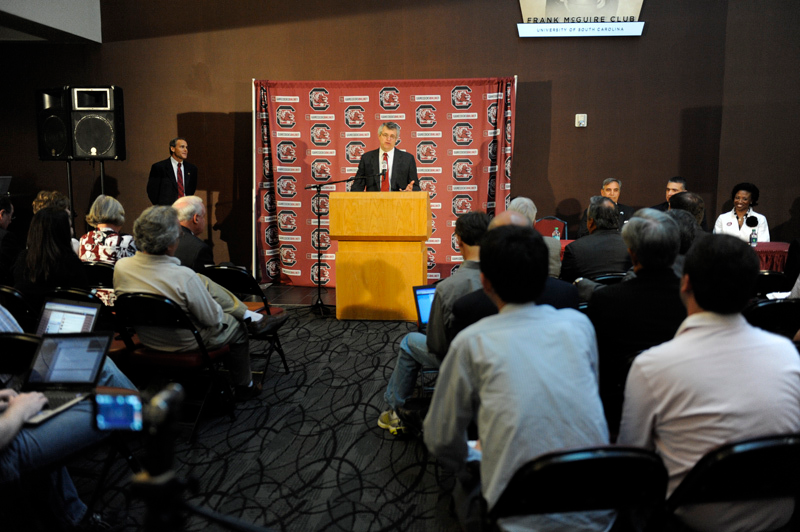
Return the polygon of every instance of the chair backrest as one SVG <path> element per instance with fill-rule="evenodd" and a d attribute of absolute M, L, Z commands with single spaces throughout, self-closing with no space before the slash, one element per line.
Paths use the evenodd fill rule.
<path fill-rule="evenodd" d="M 79 288 L 59 288 L 53 290 L 49 293 L 49 297 L 81 302 L 96 303 L 101 304 L 100 312 L 94 330 L 97 331 L 113 331 L 117 330 L 113 312 L 111 308 L 104 305 L 102 300 L 91 292 L 87 290 Z"/>
<path fill-rule="evenodd" d="M 89 282 L 89 286 L 93 288 L 108 288 L 113 289 L 113 284 L 114 266 L 108 263 L 97 261 L 88 261 L 82 263 L 86 275 Z"/>
<path fill-rule="evenodd" d="M 611 285 L 616 284 L 622 281 L 627 274 L 625 273 L 615 272 L 617 273 L 605 273 L 592 278 L 592 280 L 598 283 L 605 285 Z"/>
<path fill-rule="evenodd" d="M 0 333 L 0 374 L 8 374 L 16 376 L 24 375 L 31 366 L 34 357 L 39 345 L 41 338 L 33 334 L 27 333 Z M 0 388 L 5 387 L 0 384 Z"/>
<path fill-rule="evenodd" d="M 663 504 L 667 487 L 667 472 L 660 457 L 653 452 L 639 448 L 616 446 L 603 446 L 545 454 L 522 466 L 514 475 L 490 513 L 490 517 L 495 520 L 508 516 L 608 509 L 627 510 L 640 509 L 652 512 Z"/>
<path fill-rule="evenodd" d="M 12 287 L 0 285 L 0 305 L 4 307 L 17 321 L 24 331 L 29 332 L 35 332 L 36 322 L 37 317 L 34 312 L 26 302 L 23 296 L 19 291 Z"/>
<path fill-rule="evenodd" d="M 267 299 L 263 291 L 257 282 L 249 272 L 241 268 L 233 266 L 215 265 L 210 265 L 205 268 L 203 274 L 216 283 L 238 296 L 255 296 L 263 302 L 267 314 L 270 314 Z"/>
<path fill-rule="evenodd" d="M 793 281 L 782 272 L 767 270 L 761 270 L 757 279 L 756 292 L 756 297 L 766 297 L 767 294 L 774 292 L 787 292 L 792 289 Z"/>
<path fill-rule="evenodd" d="M 681 505 L 712 502 L 754 500 L 797 495 L 800 491 L 800 434 L 790 434 L 751 439 L 725 445 L 709 452 L 693 467 L 667 501 L 667 511 L 672 512 Z"/>
<path fill-rule="evenodd" d="M 780 299 L 778 300 L 758 300 L 744 309 L 743 314 L 750 324 L 768 331 L 792 339 L 800 328 L 800 299 Z"/>
<path fill-rule="evenodd" d="M 555 227 L 558 227 L 561 234 L 561 239 L 568 240 L 568 227 L 565 221 L 557 217 L 552 216 L 548 216 L 536 220 L 534 227 L 542 236 L 552 236 L 552 233 Z"/>

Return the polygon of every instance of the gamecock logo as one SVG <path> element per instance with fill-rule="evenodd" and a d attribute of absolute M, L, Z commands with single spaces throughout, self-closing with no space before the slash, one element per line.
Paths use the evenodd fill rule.
<path fill-rule="evenodd" d="M 279 106 L 276 111 L 276 120 L 278 125 L 282 128 L 290 128 L 294 127 L 296 123 L 295 118 L 295 109 L 291 106 Z"/>
<path fill-rule="evenodd" d="M 284 244 L 280 246 L 280 252 L 281 262 L 283 266 L 288 267 L 293 267 L 296 263 L 296 246 L 288 244 Z"/>
<path fill-rule="evenodd" d="M 276 199 L 273 191 L 270 190 L 264 193 L 263 200 L 263 207 L 265 211 L 269 214 L 274 214 L 276 207 Z"/>
<path fill-rule="evenodd" d="M 452 166 L 452 175 L 455 180 L 461 182 L 466 182 L 472 180 L 473 176 L 472 168 L 473 162 L 469 159 L 457 159 Z"/>
<path fill-rule="evenodd" d="M 311 171 L 312 177 L 315 181 L 319 181 L 324 182 L 330 180 L 331 174 L 330 161 L 326 159 L 315 159 L 311 164 Z"/>
<path fill-rule="evenodd" d="M 455 124 L 452 130 L 454 143 L 460 146 L 468 146 L 473 142 L 472 131 L 472 127 L 471 123 L 461 122 Z"/>
<path fill-rule="evenodd" d="M 266 267 L 266 275 L 271 279 L 277 279 L 280 273 L 280 266 L 279 262 L 277 258 L 272 258 L 267 262 Z"/>
<path fill-rule="evenodd" d="M 417 152 L 417 160 L 421 163 L 428 164 L 432 164 L 437 160 L 436 149 L 437 145 L 432 141 L 423 141 L 417 145 L 416 154 Z"/>
<path fill-rule="evenodd" d="M 454 252 L 459 253 L 460 253 L 460 248 L 458 247 L 455 233 L 451 233 L 451 248 Z"/>
<path fill-rule="evenodd" d="M 265 120 L 262 124 L 261 129 L 262 143 L 267 144 L 269 141 L 269 126 L 268 124 Z"/>
<path fill-rule="evenodd" d="M 296 146 L 295 142 L 291 141 L 282 141 L 277 145 L 276 149 L 276 153 L 278 158 L 280 162 L 286 164 L 290 164 L 295 162 L 297 157 L 296 154 Z"/>
<path fill-rule="evenodd" d="M 507 121 L 509 122 L 506 122 L 505 131 L 505 139 L 507 144 L 511 144 L 511 136 L 512 130 L 511 125 L 511 121 Z"/>
<path fill-rule="evenodd" d="M 265 157 L 263 160 L 263 164 L 262 167 L 263 171 L 263 175 L 266 179 L 270 174 L 271 172 L 270 169 L 270 164 L 269 157 Z"/>
<path fill-rule="evenodd" d="M 498 106 L 496 102 L 489 105 L 487 109 L 487 120 L 493 127 L 497 127 L 497 120 Z"/>
<path fill-rule="evenodd" d="M 289 210 L 283 211 L 278 214 L 278 224 L 279 228 L 282 232 L 286 232 L 290 233 L 296 231 L 297 228 L 296 223 L 296 212 Z"/>
<path fill-rule="evenodd" d="M 511 177 L 511 157 L 508 157 L 505 162 L 505 174 L 508 179 L 512 178 Z"/>
<path fill-rule="evenodd" d="M 352 141 L 346 145 L 345 151 L 345 155 L 348 162 L 352 164 L 357 164 L 360 162 L 361 158 L 365 151 L 365 144 L 361 141 Z"/>
<path fill-rule="evenodd" d="M 277 191 L 278 195 L 282 198 L 292 198 L 297 194 L 296 185 L 296 179 L 292 176 L 281 176 L 278 180 L 276 184 Z"/>
<path fill-rule="evenodd" d="M 329 196 L 326 194 L 319 194 L 312 197 L 312 201 L 311 206 L 312 212 L 316 215 L 325 216 L 329 214 Z"/>
<path fill-rule="evenodd" d="M 326 146 L 331 143 L 330 131 L 330 127 L 326 124 L 314 124 L 311 128 L 310 132 L 312 143 L 317 146 Z"/>
<path fill-rule="evenodd" d="M 459 194 L 454 197 L 452 201 L 452 213 L 457 216 L 471 211 L 471 207 L 473 199 L 470 195 L 464 194 Z"/>
<path fill-rule="evenodd" d="M 268 105 L 268 94 L 266 89 L 262 87 L 260 89 L 260 100 L 261 108 L 263 109 L 267 109 Z"/>
<path fill-rule="evenodd" d="M 330 106 L 328 97 L 329 91 L 324 88 L 313 88 L 309 93 L 309 101 L 311 108 L 317 111 L 323 111 L 327 110 Z"/>
<path fill-rule="evenodd" d="M 312 237 L 312 245 L 316 251 L 317 248 L 321 251 L 325 251 L 329 249 L 331 245 L 330 235 L 328 229 L 316 229 L 312 231 L 311 239 Z"/>
<path fill-rule="evenodd" d="M 435 257 L 436 251 L 432 248 L 428 247 L 430 248 L 427 248 L 427 270 L 431 270 L 435 267 L 436 263 Z"/>
<path fill-rule="evenodd" d="M 488 193 L 487 191 L 489 201 L 494 201 L 496 194 L 496 177 L 493 175 L 491 175 L 488 184 Z"/>
<path fill-rule="evenodd" d="M 400 97 L 399 90 L 395 87 L 385 87 L 380 91 L 379 104 L 385 110 L 396 110 L 400 105 Z"/>
<path fill-rule="evenodd" d="M 492 140 L 488 145 L 488 156 L 491 162 L 496 163 L 497 159 L 497 142 L 496 140 Z"/>
<path fill-rule="evenodd" d="M 431 176 L 421 176 L 419 179 L 419 185 L 421 190 L 427 192 L 431 199 L 435 198 L 437 194 L 436 189 L 436 184 L 437 182 L 435 178 Z"/>
<path fill-rule="evenodd" d="M 265 242 L 268 246 L 272 247 L 276 246 L 279 242 L 279 236 L 277 227 L 274 225 L 270 225 L 265 231 Z"/>
<path fill-rule="evenodd" d="M 316 284 L 327 285 L 330 281 L 330 267 L 327 263 L 323 262 L 320 264 L 313 264 L 311 268 L 310 275 L 311 281 Z"/>
<path fill-rule="evenodd" d="M 363 127 L 365 123 L 365 111 L 363 107 L 359 105 L 352 105 L 347 107 L 344 113 L 346 125 L 352 129 L 359 129 Z"/>
<path fill-rule="evenodd" d="M 433 128 L 436 124 L 436 118 L 435 113 L 436 109 L 433 105 L 425 104 L 418 107 L 416 111 L 416 121 L 419 126 L 425 128 Z"/>
<path fill-rule="evenodd" d="M 466 86 L 456 86 L 451 91 L 451 102 L 454 108 L 461 110 L 469 109 L 472 105 L 471 94 L 472 91 L 470 87 Z"/>

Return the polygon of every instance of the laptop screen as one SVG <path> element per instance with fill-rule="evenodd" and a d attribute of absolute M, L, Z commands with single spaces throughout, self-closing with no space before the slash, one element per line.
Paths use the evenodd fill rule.
<path fill-rule="evenodd" d="M 55 299 L 45 301 L 36 332 L 37 335 L 88 332 L 92 332 L 103 303 L 94 303 Z"/>
<path fill-rule="evenodd" d="M 419 324 L 427 324 L 428 322 L 435 293 L 436 287 L 432 285 L 428 285 L 424 286 L 413 287 Z"/>
<path fill-rule="evenodd" d="M 28 380 L 28 384 L 49 384 L 58 383 L 81 384 L 95 384 L 111 341 L 111 336 L 107 334 L 61 334 L 49 336 L 45 334 L 40 344 Z"/>

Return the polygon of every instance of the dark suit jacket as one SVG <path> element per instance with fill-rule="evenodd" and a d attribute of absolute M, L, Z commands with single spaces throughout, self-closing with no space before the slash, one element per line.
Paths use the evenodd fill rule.
<path fill-rule="evenodd" d="M 588 305 L 587 314 L 595 326 L 598 341 L 599 359 L 600 391 L 610 428 L 614 432 L 618 426 L 621 415 L 624 386 L 632 358 L 644 350 L 672 339 L 681 323 L 686 317 L 686 309 L 682 303 L 679 294 L 680 281 L 671 267 L 660 270 L 641 269 L 633 279 L 595 291 Z"/>
<path fill-rule="evenodd" d="M 210 246 L 196 236 L 187 228 L 181 226 L 182 234 L 179 244 L 174 256 L 180 260 L 182 265 L 190 268 L 199 273 L 203 273 L 207 264 L 214 264 L 213 254 Z"/>
<path fill-rule="evenodd" d="M 618 226 L 620 232 L 625 223 L 631 218 L 634 213 L 633 208 L 623 204 L 617 204 L 618 212 L 619 210 Z M 581 238 L 589 234 L 587 225 L 588 219 L 587 215 L 588 213 L 588 209 L 584 209 L 580 222 L 577 238 Z"/>
<path fill-rule="evenodd" d="M 14 286 L 14 281 L 13 268 L 16 261 L 17 257 L 23 248 L 15 234 L 5 229 L 0 228 L 0 284 L 8 286 Z"/>
<path fill-rule="evenodd" d="M 156 163 L 151 166 L 147 187 L 147 193 L 150 200 L 153 205 L 164 205 L 171 206 L 178 198 L 178 194 L 177 183 L 170 159 L 170 158 Z M 194 195 L 197 187 L 197 167 L 190 163 L 184 161 L 182 164 L 182 172 L 184 179 L 184 185 L 185 195 Z"/>
<path fill-rule="evenodd" d="M 447 332 L 448 341 L 452 341 L 458 332 L 483 318 L 497 313 L 498 309 L 482 289 L 480 289 L 463 296 L 456 301 L 453 306 L 453 319 L 450 327 Z M 578 289 L 569 283 L 548 277 L 542 294 L 536 299 L 536 304 L 545 304 L 550 305 L 558 309 L 567 308 L 577 309 L 579 304 Z"/>
<path fill-rule="evenodd" d="M 351 191 L 380 191 L 380 175 L 381 168 L 379 156 L 380 149 L 367 152 L 362 155 Z M 395 149 L 390 180 L 391 190 L 396 191 L 404 190 L 410 182 L 414 180 L 413 191 L 420 191 L 415 159 L 413 155 L 403 151 Z"/>
<path fill-rule="evenodd" d="M 566 246 L 562 263 L 561 274 L 561 279 L 569 283 L 580 277 L 592 278 L 605 273 L 620 272 L 626 272 L 631 266 L 631 260 L 621 236 L 616 230 L 611 229 L 599 230 L 571 243 Z"/>

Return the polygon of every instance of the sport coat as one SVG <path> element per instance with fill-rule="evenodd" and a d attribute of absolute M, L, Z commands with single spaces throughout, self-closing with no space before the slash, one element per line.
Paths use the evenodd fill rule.
<path fill-rule="evenodd" d="M 364 153 L 362 156 L 350 191 L 380 191 L 380 177 L 381 167 L 379 159 L 380 148 Z M 400 191 L 405 189 L 410 182 L 414 181 L 413 190 L 420 191 L 415 159 L 413 155 L 395 148 L 390 179 L 390 191 Z"/>
<path fill-rule="evenodd" d="M 153 205 L 164 205 L 171 206 L 178 198 L 178 193 L 176 177 L 169 157 L 168 159 L 152 164 L 147 185 L 147 193 L 150 200 Z M 197 167 L 190 163 L 184 161 L 182 164 L 182 172 L 184 180 L 184 185 L 185 195 L 194 195 L 197 185 Z"/>
<path fill-rule="evenodd" d="M 572 282 L 579 277 L 593 278 L 599 275 L 607 273 L 623 273 L 628 271 L 632 264 L 627 248 L 619 232 L 614 229 L 598 229 L 593 233 L 572 242 L 565 247 L 561 270 L 561 279 L 568 282 Z"/>
<path fill-rule="evenodd" d="M 206 265 L 214 265 L 213 253 L 209 245 L 193 234 L 188 228 L 181 226 L 182 236 L 175 252 L 174 256 L 180 260 L 182 265 L 190 268 L 199 273 L 203 273 Z"/>

